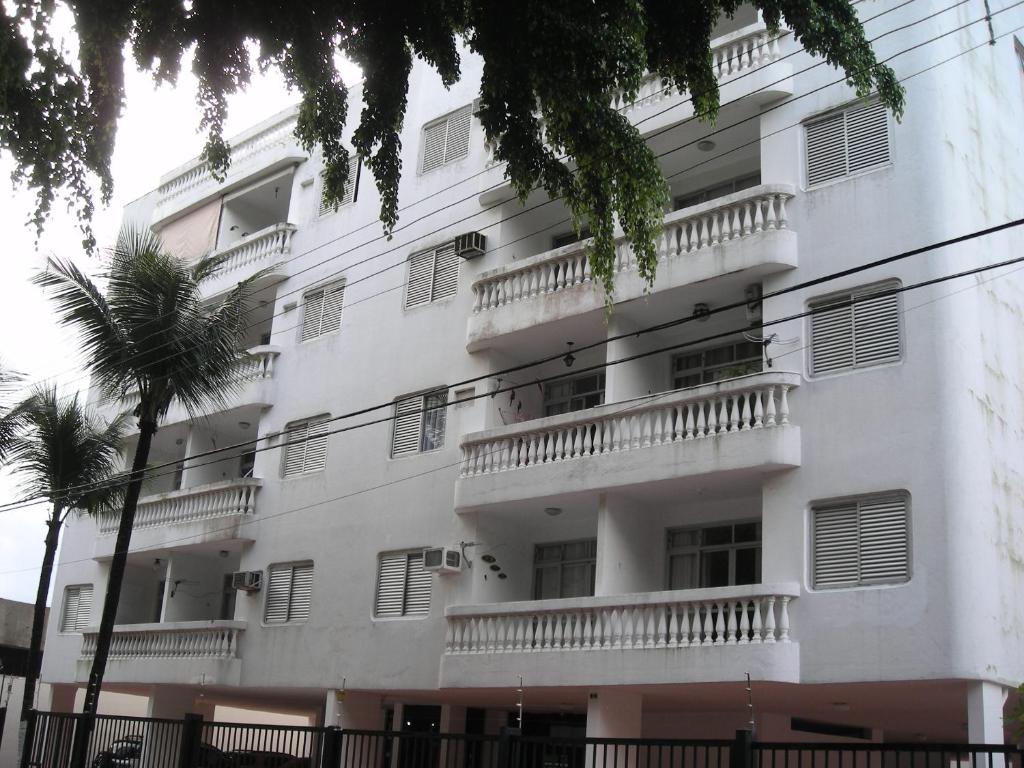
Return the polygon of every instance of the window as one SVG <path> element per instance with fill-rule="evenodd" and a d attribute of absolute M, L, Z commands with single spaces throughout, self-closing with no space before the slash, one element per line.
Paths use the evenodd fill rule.
<path fill-rule="evenodd" d="M 755 173 L 740 176 L 703 189 L 676 197 L 674 201 L 674 209 L 678 210 L 713 200 L 759 185 L 761 181 L 760 170 Z"/>
<path fill-rule="evenodd" d="M 593 596 L 595 586 L 596 556 L 596 538 L 578 541 L 540 544 L 535 547 L 534 562 L 534 599 L 548 599 Z"/>
<path fill-rule="evenodd" d="M 361 167 L 361 162 L 358 155 L 351 154 L 349 158 L 349 169 L 348 174 L 341 197 L 335 204 L 327 201 L 323 189 L 323 172 L 320 176 L 321 188 L 321 195 L 318 216 L 323 217 L 335 212 L 341 207 L 357 201 L 358 186 Z"/>
<path fill-rule="evenodd" d="M 278 564 L 270 565 L 264 619 L 265 623 L 270 624 L 306 621 L 310 615 L 311 597 L 313 581 L 313 562 L 301 562 L 300 563 Z"/>
<path fill-rule="evenodd" d="M 393 458 L 434 450 L 443 447 L 445 434 L 447 399 L 447 390 L 440 390 L 397 400 L 395 404 L 395 413 L 391 454 Z"/>
<path fill-rule="evenodd" d="M 673 356 L 672 363 L 673 389 L 697 386 L 762 371 L 762 346 L 755 342 L 744 341 L 731 343 L 695 352 Z"/>
<path fill-rule="evenodd" d="M 807 187 L 854 175 L 884 166 L 890 162 L 889 130 L 887 113 L 883 103 L 876 101 L 866 105 L 860 103 L 805 124 L 807 163 Z"/>
<path fill-rule="evenodd" d="M 548 384 L 544 388 L 544 416 L 550 416 L 570 412 L 574 412 L 602 405 L 605 400 L 605 372 L 592 374 Z"/>
<path fill-rule="evenodd" d="M 379 555 L 377 584 L 374 614 L 378 617 L 395 617 L 419 615 L 425 615 L 429 613 L 431 587 L 431 574 L 423 569 L 423 550 L 407 552 L 389 553 Z"/>
<path fill-rule="evenodd" d="M 824 375 L 855 369 L 877 366 L 899 361 L 902 354 L 900 322 L 900 294 L 891 293 L 872 298 L 872 295 L 898 287 L 899 283 L 891 282 L 832 296 L 811 302 L 810 331 L 810 370 L 813 376 Z"/>
<path fill-rule="evenodd" d="M 421 164 L 421 172 L 425 173 L 468 155 L 473 112 L 471 103 L 424 126 L 422 140 L 423 144 Z"/>
<path fill-rule="evenodd" d="M 330 416 L 325 415 L 306 420 L 286 424 L 283 469 L 283 475 L 287 477 L 305 473 L 323 470 L 326 464 L 328 421 Z"/>
<path fill-rule="evenodd" d="M 340 281 L 306 292 L 303 296 L 303 315 L 300 338 L 300 342 L 308 341 L 324 334 L 336 331 L 340 328 L 345 288 L 345 281 Z"/>
<path fill-rule="evenodd" d="M 813 584 L 815 589 L 901 583 L 909 579 L 910 564 L 908 498 L 905 493 L 893 493 L 812 507 L 812 562 Z"/>
<path fill-rule="evenodd" d="M 435 249 L 415 254 L 409 260 L 409 271 L 405 307 L 409 308 L 427 304 L 456 294 L 458 287 L 459 260 L 453 241 Z"/>
<path fill-rule="evenodd" d="M 91 618 L 93 589 L 92 584 L 69 586 L 65 588 L 60 630 L 62 632 L 79 632 L 88 626 Z"/>
<path fill-rule="evenodd" d="M 675 529 L 668 532 L 668 577 L 669 589 L 695 589 L 759 583 L 761 578 L 761 524 L 757 522 L 742 522 L 692 528 Z"/>
<path fill-rule="evenodd" d="M 589 227 L 584 227 L 578 235 L 574 230 L 569 232 L 554 236 L 552 239 L 552 249 L 557 249 L 575 243 L 588 239 L 592 236 Z"/>

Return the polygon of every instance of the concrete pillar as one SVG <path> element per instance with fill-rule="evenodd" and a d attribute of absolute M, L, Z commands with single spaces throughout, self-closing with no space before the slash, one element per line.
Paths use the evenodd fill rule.
<path fill-rule="evenodd" d="M 980 681 L 969 684 L 967 695 L 968 741 L 973 744 L 1004 744 L 1003 708 L 1007 697 L 1007 691 L 1000 685 L 985 681 Z"/>
<path fill-rule="evenodd" d="M 653 523 L 639 506 L 631 500 L 614 494 L 603 494 L 599 502 L 597 534 L 597 553 L 595 587 L 595 595 L 617 595 L 662 590 L 664 586 L 662 557 L 664 552 L 663 529 Z"/>
<path fill-rule="evenodd" d="M 363 692 L 332 690 L 326 693 L 324 725 L 329 727 L 334 726 L 346 729 L 363 730 L 382 730 L 384 725 L 384 711 L 379 694 Z"/>
<path fill-rule="evenodd" d="M 55 684 L 50 687 L 50 695 L 48 703 L 40 700 L 40 709 L 55 712 L 70 713 L 75 711 L 76 694 L 79 688 L 69 685 L 59 685 Z"/>
<path fill-rule="evenodd" d="M 185 686 L 156 685 L 151 687 L 147 707 L 146 716 L 152 718 L 181 719 L 186 713 L 202 714 L 205 719 L 212 719 L 213 706 L 207 700 L 207 696 L 200 697 L 200 691 L 197 687 Z"/>
<path fill-rule="evenodd" d="M 642 694 L 636 692 L 614 688 L 604 688 L 590 691 L 587 711 L 586 734 L 587 738 L 640 738 L 642 734 Z M 587 747 L 588 754 L 586 764 L 595 768 L 603 768 L 606 764 L 611 768 L 635 768 L 637 750 L 622 747 L 597 745 Z"/>

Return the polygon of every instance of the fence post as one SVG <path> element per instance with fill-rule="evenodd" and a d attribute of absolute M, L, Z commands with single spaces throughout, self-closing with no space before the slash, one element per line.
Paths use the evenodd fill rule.
<path fill-rule="evenodd" d="M 203 721 L 203 717 L 199 714 L 187 713 L 184 717 L 182 725 L 181 740 L 178 763 L 178 768 L 193 768 L 197 765 L 199 758 L 199 751 Z"/>
<path fill-rule="evenodd" d="M 324 731 L 324 738 L 320 768 L 339 768 L 341 759 L 341 751 L 343 735 L 343 731 L 339 728 L 335 726 L 327 726 Z"/>
<path fill-rule="evenodd" d="M 75 718 L 73 734 L 70 768 L 87 768 L 88 747 L 91 733 L 95 724 L 94 716 L 87 713 L 83 713 Z"/>
<path fill-rule="evenodd" d="M 753 768 L 753 735 L 751 731 L 747 730 L 737 730 L 730 751 L 730 768 Z"/>
<path fill-rule="evenodd" d="M 22 747 L 22 751 L 20 757 L 20 764 L 21 768 L 28 768 L 30 764 L 35 737 L 37 721 L 37 711 L 34 709 L 28 709 L 27 718 L 24 724 L 24 730 Z"/>
<path fill-rule="evenodd" d="M 513 748 L 518 742 L 518 738 L 522 732 L 520 728 L 517 728 L 505 726 L 500 729 L 497 752 L 497 762 L 495 768 L 510 768 L 516 763 L 513 760 Z"/>

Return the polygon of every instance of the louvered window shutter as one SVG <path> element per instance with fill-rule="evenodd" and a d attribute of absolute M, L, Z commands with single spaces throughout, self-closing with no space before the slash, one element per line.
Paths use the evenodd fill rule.
<path fill-rule="evenodd" d="M 303 473 L 323 470 L 326 464 L 327 444 L 329 425 L 329 416 L 323 416 L 309 421 L 287 424 L 284 437 L 286 442 L 283 473 L 286 477 Z"/>
<path fill-rule="evenodd" d="M 407 564 L 407 556 L 403 554 L 380 555 L 379 561 L 377 587 L 375 603 L 375 615 L 381 617 L 401 616 L 403 611 Z"/>
<path fill-rule="evenodd" d="M 61 632 L 75 632 L 80 631 L 88 626 L 91 615 L 93 589 L 91 585 L 80 585 L 66 588 L 61 620 Z"/>
<path fill-rule="evenodd" d="M 324 469 L 326 462 L 328 434 L 329 428 L 326 417 L 310 422 L 308 428 L 308 437 L 303 472 L 310 472 Z"/>
<path fill-rule="evenodd" d="M 393 437 L 391 454 L 392 458 L 416 453 L 420 450 L 423 401 L 421 395 L 397 401 L 395 405 L 395 416 L 393 424 Z"/>
<path fill-rule="evenodd" d="M 431 586 L 431 573 L 424 570 L 422 552 L 414 554 L 408 554 L 407 559 L 404 602 L 403 611 L 405 615 L 424 615 L 429 613 Z"/>
<path fill-rule="evenodd" d="M 333 332 L 340 328 L 345 288 L 345 282 L 339 282 L 325 288 L 324 306 L 320 331 L 321 334 Z"/>
<path fill-rule="evenodd" d="M 305 621 L 309 618 L 311 607 L 311 600 L 313 580 L 313 563 L 304 563 L 292 566 L 290 598 L 288 616 L 288 621 Z"/>
<path fill-rule="evenodd" d="M 270 566 L 266 598 L 264 619 L 265 623 L 285 623 L 288 619 L 288 614 L 292 572 L 290 566 L 282 565 Z"/>
<path fill-rule="evenodd" d="M 434 270 L 434 258 L 435 252 L 432 250 L 413 255 L 409 260 L 409 271 L 405 307 L 409 308 L 431 302 Z"/>
<path fill-rule="evenodd" d="M 361 162 L 358 155 L 349 155 L 349 173 L 341 196 L 337 203 L 329 203 L 322 190 L 318 216 L 323 217 L 334 212 L 340 207 L 355 202 L 357 199 Z M 321 189 L 323 177 L 321 173 Z"/>
<path fill-rule="evenodd" d="M 303 317 L 300 341 L 304 342 L 319 336 L 324 311 L 325 289 L 318 289 L 306 293 L 303 298 Z"/>
<path fill-rule="evenodd" d="M 472 120 L 472 105 L 467 105 L 452 114 L 448 119 L 448 126 L 444 162 L 449 163 L 467 155 L 469 148 L 469 143 Z"/>
<path fill-rule="evenodd" d="M 434 301 L 457 294 L 459 268 L 461 260 L 455 250 L 454 242 L 437 249 L 435 255 L 433 274 L 431 301 Z"/>
<path fill-rule="evenodd" d="M 908 581 L 910 569 L 909 528 L 906 498 L 898 495 L 883 497 L 876 497 L 814 510 L 813 529 L 813 561 L 814 583 L 816 588 L 896 583 Z"/>
<path fill-rule="evenodd" d="M 285 477 L 302 473 L 304 467 L 309 425 L 305 422 L 289 424 L 283 437 L 286 441 L 283 473 Z"/>
<path fill-rule="evenodd" d="M 867 105 L 859 104 L 806 125 L 807 181 L 809 187 L 883 166 L 891 161 L 887 111 L 883 104 L 876 101 Z"/>
<path fill-rule="evenodd" d="M 898 287 L 898 283 L 888 283 L 832 298 L 824 302 L 811 303 L 811 375 L 821 375 L 854 369 L 882 365 L 898 361 L 902 354 L 899 293 L 871 296 Z"/>
<path fill-rule="evenodd" d="M 423 141 L 422 172 L 428 172 L 443 165 L 445 161 L 445 149 L 448 126 L 448 120 L 443 120 L 425 128 L 423 134 Z"/>
<path fill-rule="evenodd" d="M 307 292 L 304 296 L 304 310 L 300 342 L 305 342 L 326 333 L 337 331 L 340 327 L 345 287 L 344 280 L 322 288 Z"/>

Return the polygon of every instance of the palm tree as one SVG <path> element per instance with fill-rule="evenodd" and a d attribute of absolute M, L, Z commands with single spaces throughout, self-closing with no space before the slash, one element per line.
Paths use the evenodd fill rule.
<path fill-rule="evenodd" d="M 51 290 L 60 322 L 78 330 L 93 384 L 109 399 L 121 399 L 134 388 L 141 398 L 134 412 L 140 430 L 127 485 L 105 596 L 95 655 L 88 682 L 83 710 L 89 723 L 94 719 L 110 646 L 136 508 L 154 434 L 173 401 L 179 402 L 193 417 L 212 405 L 220 405 L 237 386 L 237 364 L 245 355 L 237 351 L 249 319 L 251 285 L 263 272 L 250 276 L 212 306 L 203 305 L 200 286 L 219 271 L 225 257 L 208 256 L 190 264 L 169 254 L 158 238 L 148 230 L 121 229 L 106 274 L 106 295 L 72 263 L 52 260 L 48 272 L 38 274 L 34 281 Z M 79 762 L 85 759 L 83 742 Z"/>
<path fill-rule="evenodd" d="M 11 397 L 22 380 L 22 376 L 0 364 L 0 463 L 5 460 L 10 446 L 22 423 L 24 415 L 24 404 L 11 405 Z"/>
<path fill-rule="evenodd" d="M 28 498 L 45 498 L 50 505 L 42 566 L 37 589 L 21 715 L 23 729 L 31 709 L 42 660 L 41 649 L 46 603 L 61 528 L 70 512 L 79 511 L 94 514 L 116 511 L 121 496 L 118 485 L 102 483 L 113 474 L 119 463 L 120 447 L 127 425 L 127 416 L 120 416 L 104 426 L 98 423 L 80 403 L 78 396 L 59 398 L 55 386 L 38 388 L 21 406 L 25 430 L 11 441 L 8 460 L 25 479 L 23 486 Z"/>

